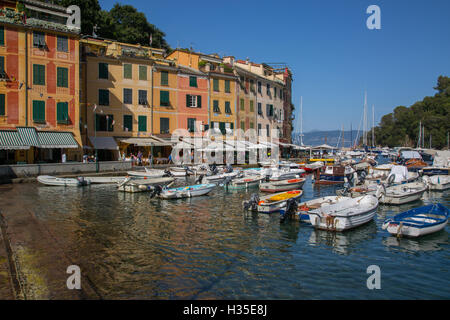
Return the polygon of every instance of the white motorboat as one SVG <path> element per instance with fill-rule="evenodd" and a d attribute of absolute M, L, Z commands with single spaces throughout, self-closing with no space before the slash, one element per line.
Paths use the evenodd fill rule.
<path fill-rule="evenodd" d="M 84 177 L 85 180 L 90 181 L 91 184 L 115 184 L 123 182 L 126 178 L 127 177 L 122 176 L 118 176 L 110 177 L 106 176 L 104 177 L 100 176 L 96 176 L 94 177 Z"/>
<path fill-rule="evenodd" d="M 284 169 L 274 169 L 276 170 L 272 170 L 270 177 L 270 181 L 276 181 L 292 179 L 299 178 L 301 174 L 305 173 L 305 169 L 288 169 L 290 170 Z"/>
<path fill-rule="evenodd" d="M 204 178 L 207 182 L 212 183 L 220 183 L 224 181 L 225 179 L 230 178 L 232 179 L 236 177 L 239 173 L 239 171 L 232 171 L 234 172 L 224 173 L 208 176 L 204 176 Z"/>
<path fill-rule="evenodd" d="M 299 200 L 303 193 L 303 190 L 294 190 L 290 191 L 274 194 L 264 196 L 260 198 L 256 194 L 252 195 L 251 200 L 243 202 L 244 209 L 247 210 L 257 211 L 263 213 L 268 213 L 277 212 L 286 207 L 287 201 L 291 199 L 294 200 Z"/>
<path fill-rule="evenodd" d="M 225 180 L 225 187 L 229 189 L 246 189 L 259 186 L 260 182 L 266 178 L 259 176 L 246 176 L 248 177 L 238 178 L 234 179 L 230 181 Z"/>
<path fill-rule="evenodd" d="M 46 175 L 41 175 L 37 177 L 37 181 L 43 184 L 51 186 L 85 186 L 90 184 L 90 181 L 86 180 L 82 177 L 74 178 L 62 178 Z"/>
<path fill-rule="evenodd" d="M 167 172 L 165 170 L 155 169 L 151 169 L 145 168 L 145 171 L 129 171 L 126 173 L 130 176 L 136 177 L 155 178 L 164 177 L 162 176 L 167 175 Z"/>
<path fill-rule="evenodd" d="M 432 167 L 430 166 L 422 168 L 422 171 L 424 175 L 450 175 L 450 153 L 449 149 L 444 151 L 437 151 L 434 158 Z"/>
<path fill-rule="evenodd" d="M 280 192 L 298 189 L 301 189 L 306 179 L 304 178 L 294 178 L 296 179 L 291 179 L 275 181 L 264 182 L 260 184 L 260 190 L 263 192 L 269 192 L 271 193 Z"/>
<path fill-rule="evenodd" d="M 442 191 L 446 190 L 450 188 L 450 176 L 446 175 L 435 175 L 431 176 L 423 176 L 423 180 L 427 185 L 429 189 L 429 190 L 436 191 Z"/>
<path fill-rule="evenodd" d="M 158 185 L 167 185 L 175 181 L 175 178 L 171 177 L 149 178 L 137 178 L 127 177 L 125 180 L 118 184 L 118 189 L 119 191 L 135 193 L 138 192 L 147 192 L 153 190 L 153 186 Z"/>
<path fill-rule="evenodd" d="M 430 205 L 424 206 L 406 211 L 391 218 L 386 220 L 383 224 L 382 229 L 388 231 L 391 235 L 401 236 L 416 237 L 440 231 L 440 230 L 444 229 L 448 222 L 449 216 L 449 209 L 440 204 L 432 204 Z"/>
<path fill-rule="evenodd" d="M 312 210 L 308 212 L 311 225 L 319 229 L 334 231 L 342 231 L 357 227 L 372 220 L 376 213 L 378 206 L 378 202 L 377 198 L 371 195 L 366 195 L 360 197 L 343 200 L 331 205 L 325 206 L 322 205 L 319 209 Z"/>
<path fill-rule="evenodd" d="M 189 198 L 198 196 L 202 196 L 207 194 L 217 186 L 216 184 L 198 184 L 194 185 L 176 188 L 168 188 L 170 189 L 164 188 L 159 192 L 153 194 L 158 196 L 163 199 L 174 199 Z"/>
<path fill-rule="evenodd" d="M 379 199 L 380 203 L 387 204 L 397 204 L 395 205 L 403 204 L 414 201 L 419 200 L 427 189 L 427 185 L 422 182 L 409 182 L 411 183 L 400 184 L 386 187 L 382 184 L 378 186 L 375 196 Z"/>

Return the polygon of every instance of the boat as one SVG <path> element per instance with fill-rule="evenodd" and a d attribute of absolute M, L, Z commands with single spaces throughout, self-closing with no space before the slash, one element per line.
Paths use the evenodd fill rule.
<path fill-rule="evenodd" d="M 239 173 L 239 171 L 234 171 L 232 172 L 224 173 L 213 175 L 208 176 L 204 176 L 204 178 L 207 182 L 212 183 L 219 183 L 223 182 L 226 178 L 230 178 L 232 179 L 236 177 Z"/>
<path fill-rule="evenodd" d="M 420 175 L 416 172 L 410 172 L 406 166 L 397 165 L 393 165 L 389 174 L 385 182 L 392 178 L 390 177 L 394 176 L 394 181 L 393 179 L 392 183 L 405 183 L 412 182 L 418 179 Z"/>
<path fill-rule="evenodd" d="M 397 215 L 392 218 L 385 220 L 382 226 L 382 230 L 387 230 L 390 234 L 398 236 L 417 237 L 440 231 L 440 230 L 444 229 L 448 222 L 449 216 L 449 209 L 441 204 L 432 204 L 406 211 Z"/>
<path fill-rule="evenodd" d="M 290 190 L 292 191 L 283 192 L 275 194 L 264 196 L 260 198 L 256 194 L 252 195 L 250 201 L 244 201 L 243 204 L 245 210 L 250 210 L 259 212 L 264 213 L 268 213 L 277 212 L 286 207 L 286 202 L 290 199 L 295 200 L 299 200 L 303 193 L 303 190 Z"/>
<path fill-rule="evenodd" d="M 129 192 L 133 193 L 140 192 L 146 192 L 153 191 L 153 186 L 158 185 L 167 185 L 173 183 L 176 179 L 172 177 L 148 178 L 142 178 L 144 179 L 139 178 L 127 177 L 125 180 L 118 184 L 118 191 Z"/>
<path fill-rule="evenodd" d="M 347 199 L 327 206 L 322 206 L 318 209 L 312 210 L 308 212 L 310 223 L 314 228 L 332 231 L 343 231 L 357 227 L 372 220 L 376 213 L 379 203 L 377 198 L 371 195 L 366 195 L 356 198 Z"/>
<path fill-rule="evenodd" d="M 423 175 L 450 175 L 450 151 L 446 150 L 448 151 L 437 151 L 434 157 L 433 163 L 432 166 L 429 166 L 422 168 Z"/>
<path fill-rule="evenodd" d="M 436 191 L 442 191 L 446 190 L 450 188 L 450 176 L 446 175 L 433 175 L 431 176 L 423 176 L 423 180 L 427 185 L 429 190 Z"/>
<path fill-rule="evenodd" d="M 266 179 L 265 178 L 260 176 L 251 176 L 249 177 L 245 177 L 232 180 L 231 179 L 227 180 L 225 180 L 225 187 L 229 188 L 230 189 L 245 189 L 258 186 L 262 180 Z"/>
<path fill-rule="evenodd" d="M 85 186 L 90 184 L 91 183 L 89 180 L 85 180 L 83 177 L 73 178 L 63 178 L 46 175 L 41 175 L 37 177 L 37 181 L 43 184 L 51 186 Z"/>
<path fill-rule="evenodd" d="M 294 178 L 296 179 L 291 179 L 275 181 L 264 182 L 260 184 L 260 190 L 263 192 L 269 192 L 271 193 L 287 191 L 297 189 L 301 189 L 306 179 L 304 178 Z"/>
<path fill-rule="evenodd" d="M 420 199 L 425 191 L 427 190 L 427 185 L 422 182 L 411 182 L 409 183 L 396 185 L 385 187 L 384 184 L 379 185 L 376 192 L 376 197 L 379 199 L 380 203 L 387 204 L 393 204 L 397 205 L 415 201 Z"/>
<path fill-rule="evenodd" d="M 167 175 L 167 171 L 158 169 L 151 169 L 145 168 L 145 171 L 127 171 L 127 175 L 130 176 L 136 177 L 155 178 L 164 177 L 162 176 Z"/>
<path fill-rule="evenodd" d="M 122 182 L 127 178 L 124 176 L 116 176 L 112 177 L 104 176 L 106 177 L 99 176 L 97 177 L 84 177 L 85 180 L 90 181 L 91 184 L 114 184 Z"/>
<path fill-rule="evenodd" d="M 207 194 L 217 186 L 216 184 L 198 184 L 196 185 L 192 185 L 183 187 L 173 188 L 162 188 L 158 193 L 152 193 L 152 196 L 156 195 L 163 199 L 174 199 L 189 198 L 198 196 L 202 196 Z"/>
<path fill-rule="evenodd" d="M 342 184 L 345 182 L 344 178 L 350 179 L 353 174 L 355 170 L 349 166 L 334 165 L 332 166 L 326 166 L 322 173 L 317 171 L 314 181 L 315 184 L 322 184 L 326 185 L 337 184 Z"/>
<path fill-rule="evenodd" d="M 306 170 L 302 169 L 275 169 L 271 171 L 271 172 L 269 180 L 272 181 L 278 181 L 290 179 L 295 179 L 300 177 L 300 175 L 304 174 Z"/>
<path fill-rule="evenodd" d="M 149 173 L 155 173 L 160 174 L 160 171 L 163 171 L 163 174 L 169 175 L 168 172 L 170 172 L 170 175 L 177 177 L 184 177 L 189 175 L 190 174 L 194 174 L 194 173 L 190 168 L 186 167 L 170 167 L 167 171 L 154 169 L 150 169 L 145 167 L 145 171 Z"/>

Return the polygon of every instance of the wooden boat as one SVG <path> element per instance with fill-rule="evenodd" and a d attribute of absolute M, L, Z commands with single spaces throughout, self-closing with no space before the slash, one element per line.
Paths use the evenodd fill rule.
<path fill-rule="evenodd" d="M 260 176 L 251 176 L 249 177 L 245 177 L 232 180 L 229 182 L 225 183 L 225 187 L 229 188 L 230 189 L 245 189 L 253 187 L 257 187 L 260 183 L 265 178 Z"/>
<path fill-rule="evenodd" d="M 164 189 L 157 195 L 163 199 L 174 199 L 189 198 L 198 196 L 202 196 L 207 194 L 217 186 L 216 184 L 198 184 L 194 185 L 176 188 Z"/>
<path fill-rule="evenodd" d="M 434 204 L 430 205 L 424 206 L 406 211 L 397 215 L 392 218 L 385 220 L 382 227 L 383 230 L 387 230 L 390 234 L 398 236 L 417 237 L 436 232 L 444 229 L 448 222 L 449 216 L 449 209 L 441 204 Z"/>
<path fill-rule="evenodd" d="M 317 172 L 313 182 L 316 184 L 322 184 L 326 185 L 337 184 L 342 184 L 345 182 L 344 178 L 350 179 L 353 174 L 355 170 L 349 166 L 332 165 L 334 166 L 326 166 L 322 173 L 316 170 Z"/>
<path fill-rule="evenodd" d="M 450 176 L 446 175 L 434 175 L 432 176 L 423 176 L 423 180 L 427 185 L 429 190 L 436 191 L 442 191 L 446 190 L 450 188 Z"/>
<path fill-rule="evenodd" d="M 257 201 L 256 206 L 251 202 L 251 209 L 263 213 L 268 213 L 277 212 L 286 206 L 286 202 L 290 199 L 298 200 L 302 196 L 303 192 L 302 190 L 293 190 L 291 191 L 283 192 L 272 195 L 268 195 L 257 199 L 252 199 Z M 244 208 L 248 207 L 248 203 L 244 203 Z"/>
<path fill-rule="evenodd" d="M 158 185 L 167 185 L 175 181 L 175 178 L 171 177 L 149 178 L 145 178 L 141 179 L 139 178 L 127 177 L 124 181 L 118 184 L 118 189 L 119 191 L 135 193 L 138 192 L 147 192 L 153 190 L 153 186 Z"/>
<path fill-rule="evenodd" d="M 386 187 L 382 184 L 378 186 L 376 193 L 376 197 L 379 199 L 380 203 L 387 204 L 397 204 L 395 205 L 403 204 L 414 201 L 419 200 L 427 189 L 427 185 L 422 182 L 413 182 L 409 183 L 402 184 Z"/>
<path fill-rule="evenodd" d="M 298 189 L 301 189 L 306 179 L 304 178 L 295 178 L 297 179 L 292 179 L 276 181 L 265 182 L 260 184 L 260 190 L 264 192 L 269 192 L 271 193 L 280 192 Z"/>
<path fill-rule="evenodd" d="M 343 200 L 331 205 L 325 206 L 322 205 L 319 209 L 312 210 L 308 212 L 311 225 L 318 229 L 334 231 L 343 231 L 360 226 L 372 220 L 376 213 L 378 206 L 378 202 L 377 198 L 371 195 L 365 195 L 365 196 Z"/>
<path fill-rule="evenodd" d="M 100 177 L 84 177 L 85 180 L 90 181 L 91 184 L 114 184 L 123 182 L 126 178 L 127 177 L 122 176 L 108 177 L 104 177 L 98 176 Z"/>
<path fill-rule="evenodd" d="M 82 177 L 74 178 L 62 178 L 46 175 L 41 175 L 37 177 L 37 181 L 43 184 L 50 186 L 85 186 L 90 184 L 90 181 L 86 180 Z"/>

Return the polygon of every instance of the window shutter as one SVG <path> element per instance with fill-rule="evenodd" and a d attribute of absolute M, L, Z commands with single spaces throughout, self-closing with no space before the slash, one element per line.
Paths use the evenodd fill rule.
<path fill-rule="evenodd" d="M 2 74 L 5 70 L 5 58 L 4 56 L 0 56 L 0 71 Z"/>
<path fill-rule="evenodd" d="M 131 132 L 132 130 L 132 115 L 124 115 L 124 132 L 126 127 L 127 129 L 128 127 L 128 131 Z"/>
<path fill-rule="evenodd" d="M 6 44 L 4 42 L 4 26 L 1 26 L 0 29 L 0 45 L 4 46 L 2 45 Z"/>
<path fill-rule="evenodd" d="M 230 80 L 225 80 L 225 92 L 228 93 L 230 92 Z"/>
<path fill-rule="evenodd" d="M 225 128 L 225 124 L 224 122 L 220 122 L 219 124 L 219 128 L 222 134 L 225 134 L 226 132 Z"/>
<path fill-rule="evenodd" d="M 232 123 L 234 122 L 230 123 L 230 129 L 234 129 L 234 123 Z"/>
<path fill-rule="evenodd" d="M 161 71 L 161 85 L 168 85 L 168 72 L 166 71 Z"/>
<path fill-rule="evenodd" d="M 213 79 L 213 90 L 215 91 L 219 91 L 219 83 L 218 79 Z"/>
<path fill-rule="evenodd" d="M 0 116 L 4 116 L 6 114 L 5 109 L 5 94 L 0 94 Z"/>
<path fill-rule="evenodd" d="M 108 79 L 108 64 L 106 63 L 99 63 L 99 79 Z"/>
<path fill-rule="evenodd" d="M 189 78 L 190 82 L 190 86 L 193 87 L 197 87 L 197 77 L 193 76 L 190 76 Z"/>
<path fill-rule="evenodd" d="M 147 131 L 147 117 L 145 116 L 138 116 L 138 130 L 142 132 L 143 131 Z"/>
<path fill-rule="evenodd" d="M 114 116 L 112 115 L 108 115 L 107 120 L 107 131 L 112 132 L 114 131 L 114 127 L 113 124 L 114 120 Z"/>
<path fill-rule="evenodd" d="M 132 65 L 130 64 L 125 64 L 123 65 L 124 67 L 124 78 L 127 79 L 132 79 Z"/>
<path fill-rule="evenodd" d="M 139 66 L 139 80 L 145 80 L 143 81 L 147 80 L 147 66 Z"/>
<path fill-rule="evenodd" d="M 198 95 L 197 98 L 197 107 L 200 108 L 201 108 L 201 95 Z"/>
<path fill-rule="evenodd" d="M 190 107 L 190 95 L 186 95 L 186 107 Z"/>

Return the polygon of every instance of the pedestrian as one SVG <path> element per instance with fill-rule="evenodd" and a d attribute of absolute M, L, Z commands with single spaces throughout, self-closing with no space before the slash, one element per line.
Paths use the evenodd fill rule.
<path fill-rule="evenodd" d="M 138 165 L 141 166 L 142 164 L 142 159 L 143 155 L 141 151 L 139 151 L 137 156 L 138 160 Z"/>

